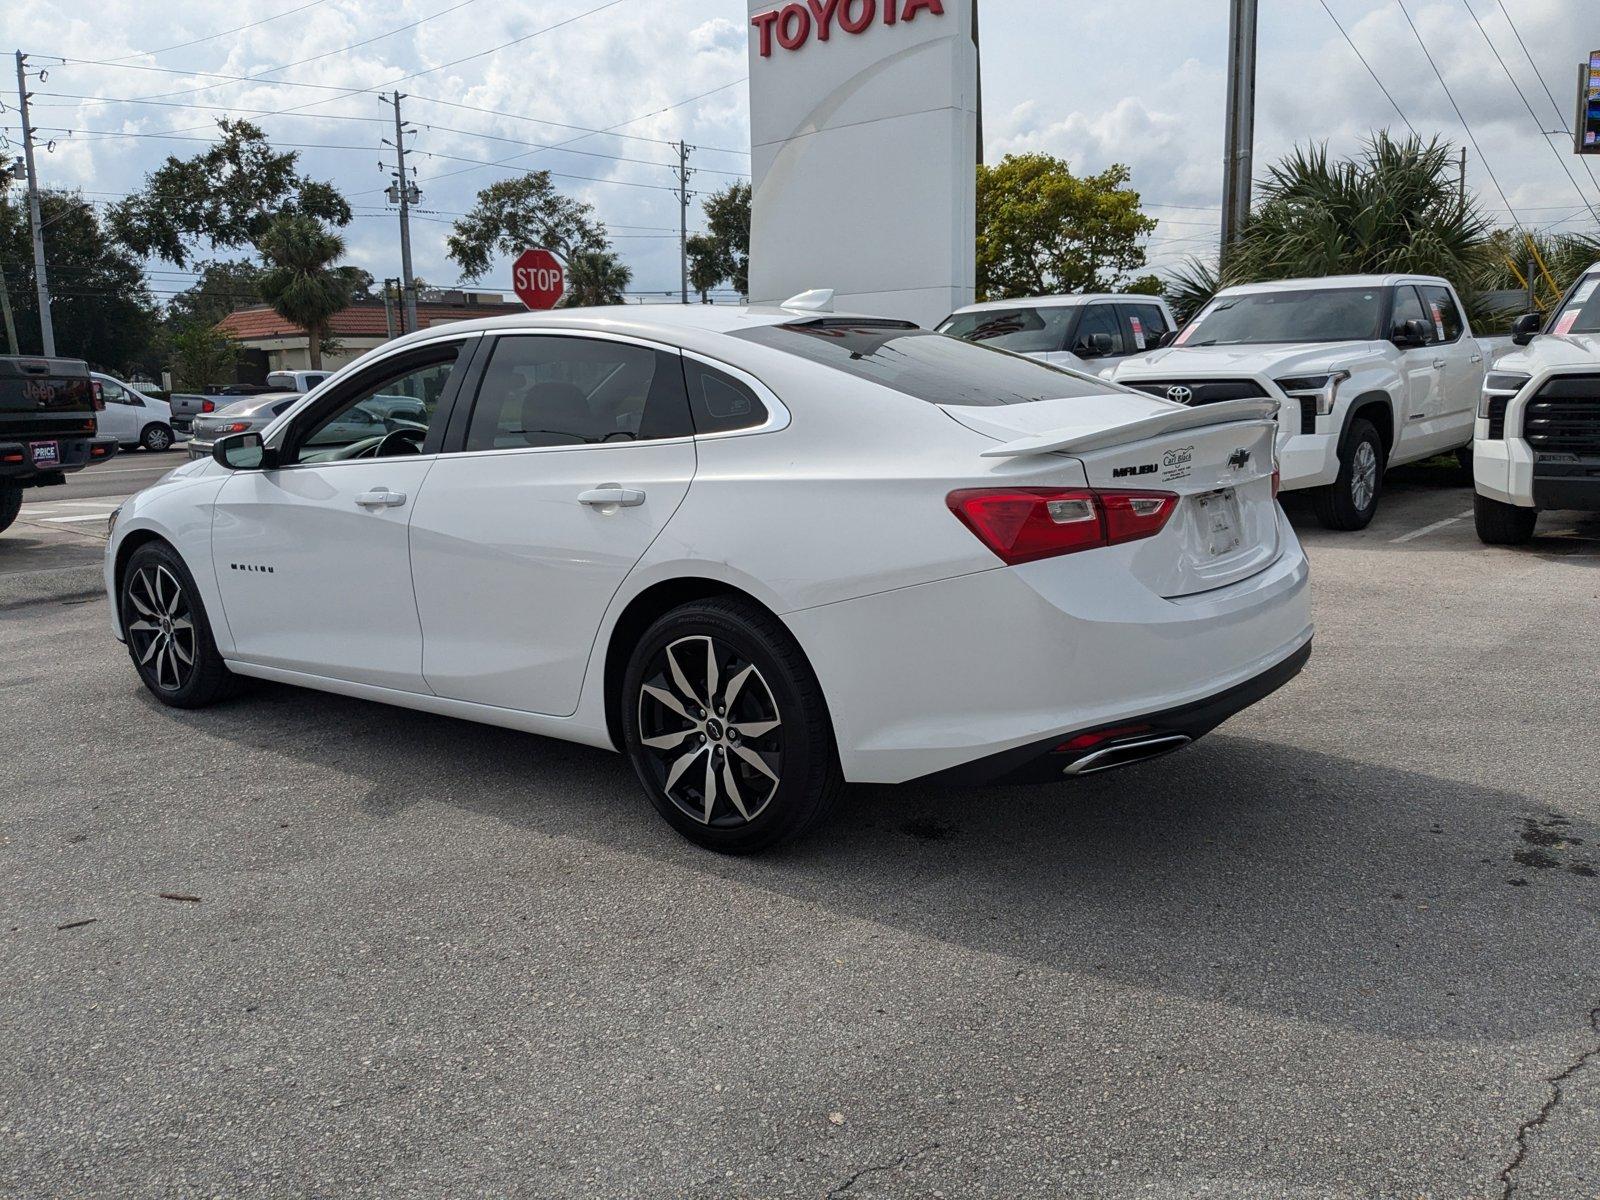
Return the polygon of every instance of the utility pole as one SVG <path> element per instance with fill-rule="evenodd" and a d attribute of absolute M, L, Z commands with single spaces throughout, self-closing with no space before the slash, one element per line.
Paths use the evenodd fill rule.
<path fill-rule="evenodd" d="M 1458 192 L 1458 198 L 1460 205 L 1464 210 L 1466 203 L 1467 152 L 1466 146 L 1462 146 L 1460 152 L 1460 166 Z"/>
<path fill-rule="evenodd" d="M 405 332 L 414 332 L 418 327 L 416 290 L 413 277 L 409 222 L 410 205 L 420 200 L 420 192 L 408 178 L 405 160 L 405 134 L 409 131 L 402 121 L 401 102 L 404 97 L 397 89 L 392 96 L 395 127 L 394 147 L 397 159 L 394 183 L 389 190 L 389 198 L 398 204 L 399 210 L 404 321 Z"/>
<path fill-rule="evenodd" d="M 681 282 L 680 296 L 682 304 L 688 305 L 689 279 L 687 248 L 687 217 L 690 201 L 688 182 L 692 173 L 686 165 L 692 148 L 681 140 L 677 145 L 679 160 L 677 170 L 679 185 L 680 219 L 680 260 Z"/>
<path fill-rule="evenodd" d="M 28 190 L 28 197 L 42 348 L 45 357 L 54 357 L 56 353 L 50 305 L 50 298 L 44 251 L 43 227 L 29 111 L 29 96 L 26 77 L 26 55 L 20 49 L 15 53 L 21 129 Z"/>
<path fill-rule="evenodd" d="M 1258 0 L 1230 0 L 1230 29 L 1222 220 L 1222 258 L 1225 263 L 1229 251 L 1238 239 L 1249 216 L 1253 167 L 1253 139 L 1256 91 L 1257 19 Z"/>

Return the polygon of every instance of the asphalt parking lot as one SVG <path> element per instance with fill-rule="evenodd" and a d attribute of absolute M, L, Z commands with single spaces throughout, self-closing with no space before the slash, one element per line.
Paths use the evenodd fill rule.
<path fill-rule="evenodd" d="M 1298 681 L 1181 754 L 1068 786 L 978 791 L 856 787 L 818 837 L 761 859 L 723 860 L 680 842 L 649 808 L 619 756 L 435 717 L 270 685 L 203 713 L 163 710 L 144 693 L 79 571 L 53 590 L 35 577 L 51 554 L 92 557 L 99 529 L 33 510 L 0 544 L 0 739 L 4 989 L 0 996 L 0 1193 L 17 1196 L 486 1195 L 541 1197 L 1600 1197 L 1600 519 L 1547 519 L 1532 547 L 1482 548 L 1472 532 L 1470 490 L 1447 469 L 1396 472 L 1378 522 L 1360 535 L 1325 533 L 1289 498 L 1314 562 L 1317 652 Z"/>

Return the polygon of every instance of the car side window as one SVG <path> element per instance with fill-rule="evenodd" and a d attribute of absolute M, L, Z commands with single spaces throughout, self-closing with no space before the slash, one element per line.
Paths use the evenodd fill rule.
<path fill-rule="evenodd" d="M 505 335 L 496 340 L 472 415 L 465 450 L 475 451 L 630 442 L 687 436 L 691 433 L 679 356 L 675 353 L 631 343 L 577 336 Z"/>
<path fill-rule="evenodd" d="M 1121 308 L 1125 319 L 1127 342 L 1133 353 L 1155 348 L 1156 341 L 1171 328 L 1160 306 L 1155 304 L 1123 304 Z"/>
<path fill-rule="evenodd" d="M 752 389 L 729 374 L 686 356 L 683 362 L 695 432 L 700 435 L 730 432 L 761 427 L 769 418 L 769 411 Z"/>
<path fill-rule="evenodd" d="M 1083 356 L 1103 358 L 1121 356 L 1129 353 L 1115 304 L 1091 304 L 1084 309 L 1074 341 L 1073 351 Z"/>
<path fill-rule="evenodd" d="M 460 354 L 461 343 L 451 343 L 417 354 L 404 356 L 403 364 L 378 365 L 350 383 L 331 412 L 324 410 L 307 432 L 295 434 L 295 462 L 316 463 L 420 453 Z"/>
<path fill-rule="evenodd" d="M 1427 307 L 1426 318 L 1434 331 L 1436 340 L 1444 342 L 1454 342 L 1464 334 L 1465 323 L 1459 308 L 1450 290 L 1439 286 L 1426 286 L 1421 290 Z"/>
<path fill-rule="evenodd" d="M 1436 340 L 1433 322 L 1430 315 L 1424 308 L 1415 287 L 1407 284 L 1396 288 L 1393 316 L 1393 327 L 1397 330 L 1407 321 L 1421 321 L 1427 328 L 1426 342 L 1431 343 Z"/>

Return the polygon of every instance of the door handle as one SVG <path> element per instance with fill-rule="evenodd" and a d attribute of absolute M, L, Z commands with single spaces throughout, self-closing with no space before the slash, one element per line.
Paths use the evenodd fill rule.
<path fill-rule="evenodd" d="M 1480 354 L 1475 354 L 1471 356 L 1471 362 L 1475 364 L 1481 363 L 1484 357 Z"/>
<path fill-rule="evenodd" d="M 1439 358 L 1433 359 L 1433 367 L 1437 369 L 1443 369 L 1446 365 L 1446 360 Z"/>
<path fill-rule="evenodd" d="M 404 493 L 394 492 L 383 487 L 355 496 L 355 503 L 359 506 L 366 508 L 376 508 L 397 507 L 403 505 L 407 498 Z"/>
<path fill-rule="evenodd" d="M 616 484 L 608 484 L 597 488 L 584 491 L 578 495 L 578 503 L 592 507 L 633 507 L 642 505 L 646 498 L 645 492 L 641 490 L 624 488 Z"/>

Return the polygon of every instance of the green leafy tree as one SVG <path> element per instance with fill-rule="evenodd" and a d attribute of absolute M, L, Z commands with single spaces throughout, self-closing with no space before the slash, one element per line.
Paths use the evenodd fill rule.
<path fill-rule="evenodd" d="M 299 215 L 338 226 L 347 225 L 353 216 L 347 202 L 330 184 L 310 179 L 297 171 L 298 153 L 273 151 L 261 129 L 246 120 L 219 119 L 220 140 L 201 153 L 188 159 L 170 158 L 146 178 L 143 188 L 117 205 L 110 213 L 109 228 L 115 237 L 141 257 L 156 257 L 181 267 L 193 260 L 196 247 L 231 248 L 256 245 L 279 216 Z"/>
<path fill-rule="evenodd" d="M 168 304 L 167 324 L 171 326 L 199 321 L 214 324 L 236 309 L 263 302 L 258 283 L 264 269 L 260 264 L 244 259 L 206 261 L 195 264 L 199 275 L 197 282 L 174 296 Z"/>
<path fill-rule="evenodd" d="M 1545 234 L 1503 229 L 1494 231 L 1489 237 L 1484 271 L 1478 283 L 1487 291 L 1527 291 L 1531 277 L 1534 309 L 1545 313 L 1559 301 L 1577 277 L 1600 259 L 1600 237 L 1583 233 Z M 1524 302 L 1503 310 L 1511 317 L 1528 309 Z"/>
<path fill-rule="evenodd" d="M 278 218 L 261 236 L 259 247 L 267 266 L 258 283 L 263 296 L 283 318 L 307 330 L 311 369 L 321 369 L 323 352 L 330 345 L 326 328 L 332 316 L 350 304 L 352 283 L 346 270 L 335 265 L 345 252 L 344 239 L 310 216 L 289 215 Z"/>
<path fill-rule="evenodd" d="M 612 251 L 600 249 L 584 249 L 569 255 L 565 265 L 565 290 L 562 307 L 580 307 L 618 305 L 626 303 L 625 292 L 632 279 L 632 272 Z"/>
<path fill-rule="evenodd" d="M 91 205 L 75 192 L 47 191 L 41 195 L 42 218 L 46 229 L 46 263 L 52 294 L 51 312 L 58 355 L 84 358 L 98 368 L 124 374 L 155 367 L 152 345 L 159 316 L 139 262 L 109 237 Z M 38 355 L 42 350 L 29 225 L 24 205 L 0 197 L 0 266 L 5 272 L 20 352 Z"/>
<path fill-rule="evenodd" d="M 595 218 L 592 206 L 562 195 L 554 186 L 548 171 L 535 171 L 514 179 L 499 181 L 479 191 L 473 209 L 455 222 L 446 242 L 447 252 L 467 280 L 477 280 L 489 271 L 496 258 L 513 256 L 528 248 L 552 249 L 570 264 L 579 253 L 609 250 L 606 227 Z"/>
<path fill-rule="evenodd" d="M 1141 211 L 1139 193 L 1125 186 L 1131 177 L 1127 168 L 1118 163 L 1093 176 L 1074 176 L 1066 161 L 1044 154 L 1009 155 L 996 165 L 979 164 L 977 184 L 977 293 L 982 300 L 1054 293 L 1121 290 L 1146 259 L 1142 241 L 1158 224 Z"/>
<path fill-rule="evenodd" d="M 727 278 L 732 268 L 731 260 L 724 254 L 722 245 L 712 235 L 698 234 L 690 237 L 687 242 L 687 250 L 690 286 L 700 295 L 702 303 L 709 303 L 709 291 Z"/>
<path fill-rule="evenodd" d="M 190 319 L 167 328 L 165 340 L 169 365 L 175 390 L 199 391 L 209 385 L 231 382 L 238 355 L 238 344 L 203 319 Z"/>
<path fill-rule="evenodd" d="M 749 182 L 734 182 L 709 196 L 703 205 L 709 237 L 714 248 L 714 259 L 724 272 L 710 287 L 727 280 L 742 297 L 748 295 L 752 189 Z"/>
<path fill-rule="evenodd" d="M 1411 136 L 1397 140 L 1380 131 L 1351 159 L 1331 159 L 1325 146 L 1298 148 L 1272 166 L 1257 184 L 1257 203 L 1220 270 L 1202 262 L 1192 262 L 1174 278 L 1167 295 L 1181 312 L 1192 312 L 1219 288 L 1245 282 L 1349 274 L 1410 273 L 1440 275 L 1455 284 L 1475 324 L 1483 324 L 1487 315 L 1481 296 L 1481 281 L 1492 258 L 1488 225 L 1473 199 L 1460 196 L 1457 156 L 1450 143 Z"/>

